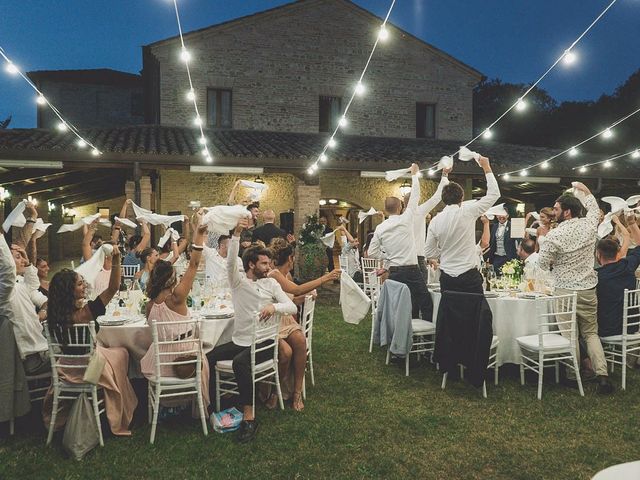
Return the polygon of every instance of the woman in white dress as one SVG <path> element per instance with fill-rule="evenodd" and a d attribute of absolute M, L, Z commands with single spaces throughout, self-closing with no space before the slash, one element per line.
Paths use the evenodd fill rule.
<path fill-rule="evenodd" d="M 538 251 L 540 246 L 545 240 L 545 238 L 549 231 L 556 226 L 554 212 L 551 207 L 545 207 L 540 211 L 539 220 L 534 221 L 531 225 L 531 229 L 528 228 L 524 238 L 530 238 L 535 236 L 536 240 L 536 251 Z M 526 214 L 525 223 L 533 216 L 533 212 Z M 531 230 L 535 227 L 535 233 Z"/>

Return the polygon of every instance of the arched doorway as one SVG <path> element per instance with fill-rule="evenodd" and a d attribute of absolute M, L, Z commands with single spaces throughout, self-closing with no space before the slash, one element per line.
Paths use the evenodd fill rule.
<path fill-rule="evenodd" d="M 374 229 L 377 224 L 372 217 L 367 217 L 363 223 L 359 225 L 358 218 L 358 212 L 365 209 L 363 207 L 347 200 L 338 198 L 320 198 L 319 214 L 326 217 L 329 226 L 333 229 L 337 228 L 340 224 L 340 217 L 346 218 L 349 222 L 346 226 L 351 235 L 360 242 L 361 247 L 365 245 L 367 234 Z M 339 254 L 339 247 L 337 241 L 334 250 L 334 256 Z"/>

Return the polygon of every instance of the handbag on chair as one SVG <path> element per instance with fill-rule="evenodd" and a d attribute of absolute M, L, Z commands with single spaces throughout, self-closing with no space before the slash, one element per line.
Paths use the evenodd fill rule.
<path fill-rule="evenodd" d="M 97 385 L 104 369 L 106 362 L 105 358 L 96 350 L 93 353 L 87 365 L 83 378 L 83 382 L 92 384 Z"/>

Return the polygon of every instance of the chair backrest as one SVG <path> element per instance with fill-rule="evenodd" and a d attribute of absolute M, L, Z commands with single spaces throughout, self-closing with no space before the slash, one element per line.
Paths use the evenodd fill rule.
<path fill-rule="evenodd" d="M 372 299 L 374 292 L 380 293 L 379 292 L 381 284 L 380 282 L 380 278 L 375 272 L 382 267 L 382 259 L 366 258 L 362 257 L 361 260 L 362 264 L 363 286 L 363 291 Z"/>
<path fill-rule="evenodd" d="M 572 351 L 576 351 L 577 343 L 576 315 L 577 301 L 577 293 L 547 297 L 540 297 L 535 300 L 536 312 L 538 320 L 538 327 L 539 345 L 543 349 L 546 336 L 561 334 L 570 340 Z"/>
<path fill-rule="evenodd" d="M 636 289 L 640 289 L 640 278 L 636 278 Z"/>
<path fill-rule="evenodd" d="M 280 314 L 275 314 L 270 318 L 264 321 L 258 320 L 257 315 L 254 320 L 253 327 L 251 351 L 251 359 L 252 371 L 256 364 L 256 354 L 271 349 L 273 350 L 273 358 L 276 365 L 278 361 L 278 347 L 280 319 Z"/>
<path fill-rule="evenodd" d="M 349 275 L 351 276 L 352 274 L 353 273 L 349 271 L 349 264 L 348 259 L 346 255 L 341 254 L 338 258 L 339 260 L 339 265 L 341 270 L 345 272 Z"/>
<path fill-rule="evenodd" d="M 200 319 L 182 321 L 160 322 L 156 320 L 151 321 L 152 336 L 155 358 L 155 374 L 157 378 L 161 378 L 163 368 L 174 370 L 176 366 L 187 366 L 193 363 L 196 373 L 195 378 L 199 380 L 201 373 L 202 344 L 200 334 Z M 182 357 L 177 361 L 177 357 Z"/>
<path fill-rule="evenodd" d="M 95 347 L 95 324 L 93 321 L 86 324 L 75 324 L 65 329 L 57 330 L 54 335 L 50 332 L 48 324 L 44 323 L 44 333 L 47 340 L 51 365 L 52 375 L 55 383 L 59 378 L 59 373 L 58 368 L 77 370 L 79 374 L 84 374 Z M 67 353 L 72 348 L 76 351 L 85 353 L 72 354 Z"/>
<path fill-rule="evenodd" d="M 377 258 L 362 257 L 361 260 L 363 272 L 366 270 L 373 270 L 380 269 L 382 266 L 382 260 Z"/>
<path fill-rule="evenodd" d="M 640 289 L 632 290 L 625 289 L 624 294 L 623 321 L 623 328 L 622 332 L 623 338 L 623 343 L 625 343 L 629 334 L 629 329 L 636 333 L 640 328 Z"/>
<path fill-rule="evenodd" d="M 135 274 L 140 270 L 140 265 L 138 264 L 134 264 L 136 265 L 123 265 L 121 266 L 121 270 L 123 278 L 128 279 L 134 278 Z"/>
<path fill-rule="evenodd" d="M 312 295 L 307 295 L 303 306 L 302 321 L 300 322 L 303 328 L 304 333 L 306 338 L 307 348 L 307 352 L 311 347 L 313 329 L 313 325 L 315 306 L 315 300 Z"/>

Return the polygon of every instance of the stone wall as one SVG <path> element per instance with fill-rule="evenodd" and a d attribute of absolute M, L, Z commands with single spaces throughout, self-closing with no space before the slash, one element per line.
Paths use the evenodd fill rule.
<path fill-rule="evenodd" d="M 200 114 L 207 112 L 207 88 L 232 89 L 233 128 L 270 131 L 319 132 L 319 95 L 342 96 L 344 105 L 350 96 L 358 75 L 375 40 L 380 22 L 368 14 L 337 0 L 318 0 L 293 4 L 278 10 L 188 35 L 187 42 L 192 58 L 192 74 Z M 436 134 L 438 139 L 465 139 L 472 134 L 472 88 L 480 78 L 449 57 L 391 26 L 389 40 L 379 44 L 366 76 L 366 93 L 362 99 L 356 98 L 349 113 L 349 134 L 415 138 L 416 102 L 436 103 Z M 160 65 L 160 122 L 167 125 L 193 125 L 193 106 L 184 99 L 187 90 L 184 64 L 179 59 L 179 40 L 149 46 Z"/>

